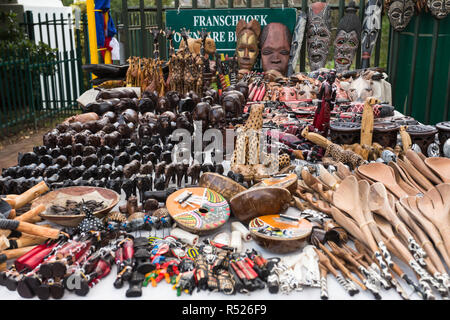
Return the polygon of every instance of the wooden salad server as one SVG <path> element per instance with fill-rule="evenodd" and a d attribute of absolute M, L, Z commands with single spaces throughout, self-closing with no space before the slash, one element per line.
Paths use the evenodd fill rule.
<path fill-rule="evenodd" d="M 358 182 L 359 188 L 359 197 L 363 213 L 366 221 L 374 238 L 377 242 L 378 246 L 380 249 L 384 259 L 390 268 L 392 268 L 393 264 L 390 253 L 387 249 L 377 225 L 374 220 L 373 214 L 369 206 L 369 200 L 370 186 L 368 182 L 364 180 Z"/>
<path fill-rule="evenodd" d="M 375 181 L 383 183 L 386 187 L 388 189 L 393 193 L 394 193 L 396 197 L 400 198 L 408 195 L 397 183 L 394 173 L 390 167 L 382 163 L 369 163 L 369 164 L 358 167 L 358 172 L 363 175 Z"/>
<path fill-rule="evenodd" d="M 436 176 L 417 153 L 412 150 L 408 150 L 405 154 L 406 158 L 412 163 L 415 168 L 434 184 L 439 184 L 443 182 L 440 178 Z"/>
<path fill-rule="evenodd" d="M 428 158 L 424 161 L 427 166 L 435 173 L 441 178 L 444 183 L 450 183 L 450 158 L 440 157 L 430 157 L 432 158 Z"/>
<path fill-rule="evenodd" d="M 443 284 L 450 292 L 450 278 L 445 267 L 440 258 L 429 238 L 425 232 L 419 227 L 400 202 L 396 202 L 395 206 L 398 213 L 402 220 L 409 226 L 416 236 L 427 254 L 433 265 L 436 267 L 437 271 L 432 273 L 433 277 Z M 427 266 L 431 265 L 427 262 Z"/>
<path fill-rule="evenodd" d="M 410 184 L 414 185 L 421 193 L 425 193 L 425 191 L 430 189 L 434 187 L 433 186 L 429 181 L 429 180 L 422 175 L 419 171 L 417 171 L 405 157 L 406 160 L 397 159 L 397 164 L 403 171 L 409 180 Z"/>
<path fill-rule="evenodd" d="M 386 189 L 382 183 L 376 183 L 370 186 L 369 200 L 369 204 L 370 210 L 376 212 L 382 216 L 394 226 L 396 231 L 399 233 L 408 244 L 408 248 L 414 255 L 418 260 L 421 265 L 425 265 L 424 258 L 426 257 L 426 253 L 414 239 L 404 223 L 400 219 L 395 212 L 390 203 L 396 202 L 392 198 L 390 202 L 389 196 L 386 191 Z"/>
<path fill-rule="evenodd" d="M 370 249 L 376 257 L 380 265 L 385 278 L 390 279 L 390 274 L 388 271 L 388 267 L 383 259 L 383 255 L 380 253 L 380 249 L 377 244 L 373 236 L 365 217 L 364 216 L 359 196 L 359 187 L 358 182 L 354 176 L 350 176 L 343 180 L 338 189 L 333 194 L 333 203 L 336 207 L 345 212 L 354 219 L 364 236 L 365 241 Z"/>
<path fill-rule="evenodd" d="M 380 216 L 375 216 L 374 218 L 381 231 L 386 238 L 387 243 L 393 246 L 398 253 L 398 257 L 402 259 L 406 263 L 410 266 L 419 277 L 419 284 L 421 284 L 423 288 L 426 288 L 427 286 L 426 282 L 432 283 L 437 289 L 441 287 L 433 277 L 423 268 L 417 262 L 409 251 L 397 237 L 392 230 L 392 226 L 387 220 Z M 431 290 L 424 290 L 426 292 L 431 292 Z M 428 298 L 434 299 L 429 296 Z M 447 290 L 444 291 L 447 292 Z"/>
<path fill-rule="evenodd" d="M 415 197 L 409 197 L 403 198 L 399 201 L 405 209 L 422 228 L 432 240 L 434 245 L 438 251 L 441 255 L 445 262 L 448 267 L 450 266 L 450 255 L 448 254 L 441 235 L 439 231 L 435 225 L 422 214 L 418 207 L 417 200 L 418 202 L 418 197 L 414 196 Z"/>
<path fill-rule="evenodd" d="M 409 182 L 408 178 L 404 172 L 396 163 L 392 161 L 388 163 L 388 166 L 392 168 L 394 173 L 397 184 L 409 195 L 416 195 L 421 192 L 413 185 Z"/>
<path fill-rule="evenodd" d="M 325 169 L 323 165 L 319 164 L 318 166 L 319 170 L 319 180 L 329 188 L 329 189 L 334 190 L 338 187 L 339 183 L 339 181 L 329 172 Z"/>
<path fill-rule="evenodd" d="M 417 204 L 419 209 L 427 219 L 431 221 L 436 227 L 441 235 L 448 254 L 450 255 L 450 184 L 440 184 L 433 189 L 427 192 L 423 197 L 418 199 Z"/>

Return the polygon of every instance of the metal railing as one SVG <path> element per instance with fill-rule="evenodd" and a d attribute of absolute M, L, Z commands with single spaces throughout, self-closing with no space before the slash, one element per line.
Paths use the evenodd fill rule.
<path fill-rule="evenodd" d="M 122 0 L 122 6 L 121 15 L 116 15 L 115 20 L 118 26 L 120 38 L 119 41 L 123 42 L 125 46 L 125 57 L 136 56 L 147 57 L 152 55 L 153 41 L 148 30 L 155 27 L 165 29 L 165 10 L 176 9 L 188 10 L 191 9 L 199 9 L 198 1 L 194 0 L 191 1 L 191 6 L 186 6 L 180 7 L 180 0 L 173 0 L 173 6 L 163 7 L 162 1 L 156 1 L 156 6 L 150 7 L 144 5 L 144 0 L 140 0 L 140 5 L 137 7 L 128 7 L 127 0 Z M 239 8 L 270 8 L 278 7 L 293 8 L 300 10 L 308 7 L 308 0 L 286 0 L 278 1 L 264 0 L 262 7 L 256 7 L 251 0 L 245 0 L 245 7 L 239 6 Z M 388 43 L 389 32 L 381 33 L 377 40 L 372 57 L 372 61 L 371 65 L 387 67 L 388 61 L 388 57 L 382 60 L 380 54 L 382 45 L 382 41 Z M 334 27 L 344 14 L 346 4 L 344 0 L 338 0 L 338 4 L 329 4 L 332 14 L 332 18 L 335 20 Z M 299 70 L 302 72 L 306 71 L 306 41 L 303 41 L 299 62 Z M 361 23 L 363 22 L 365 7 L 365 0 L 356 0 L 356 6 Z M 160 52 L 162 60 L 166 58 L 168 49 L 163 38 L 160 38 Z M 202 6 L 201 9 L 219 9 L 215 0 L 209 0 L 209 7 Z M 358 49 L 355 61 L 355 68 L 360 68 L 361 53 Z M 227 0 L 227 6 L 222 6 L 219 8 L 238 8 L 235 4 L 233 0 Z M 329 60 L 332 59 L 333 51 L 330 49 Z M 384 17 L 381 22 L 381 27 L 386 22 Z M 144 25 L 140 21 L 145 21 Z M 336 32 L 334 28 L 331 32 Z"/>
<path fill-rule="evenodd" d="M 0 52 L 0 135 L 4 135 L 15 132 L 26 127 L 32 127 L 36 128 L 55 118 L 72 115 L 79 110 L 76 100 L 89 85 L 81 68 L 83 60 L 81 32 L 79 28 L 74 30 L 73 15 L 44 15 L 38 14 L 36 19 L 31 12 L 27 10 L 24 14 L 24 21 L 21 25 L 31 41 L 42 42 L 57 50 L 55 56 L 32 55 L 26 50 Z M 85 17 L 79 25 L 87 25 Z M 87 40 L 86 33 L 83 38 Z"/>

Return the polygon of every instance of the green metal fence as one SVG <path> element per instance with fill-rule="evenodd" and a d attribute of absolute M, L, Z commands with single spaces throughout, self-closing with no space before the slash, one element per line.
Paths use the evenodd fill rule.
<path fill-rule="evenodd" d="M 54 14 L 34 17 L 28 10 L 24 15 L 24 21 L 22 25 L 30 40 L 38 42 L 43 42 L 53 48 L 58 48 L 56 56 L 30 55 L 28 51 L 0 52 L 0 135 L 4 135 L 16 132 L 28 126 L 36 128 L 55 118 L 72 115 L 79 110 L 76 100 L 88 87 L 89 83 L 81 69 L 82 63 L 82 36 L 80 28 L 74 30 L 74 19 L 72 15 L 63 16 Z M 83 30 L 87 30 L 86 18 L 83 22 L 75 24 L 79 26 L 85 25 Z M 85 32 L 84 41 L 88 40 Z"/>
<path fill-rule="evenodd" d="M 136 56 L 147 57 L 152 55 L 152 38 L 150 34 L 149 29 L 156 27 L 163 29 L 165 28 L 165 12 L 169 9 L 178 9 L 182 10 L 199 9 L 198 1 L 194 0 L 191 1 L 191 6 L 186 6 L 180 7 L 180 0 L 172 0 L 173 6 L 163 6 L 161 1 L 156 0 L 154 6 L 145 6 L 144 0 L 139 1 L 140 5 L 137 7 L 128 7 L 127 0 L 122 0 L 122 7 L 121 14 L 115 17 L 118 27 L 120 36 L 119 41 L 125 43 L 125 56 Z M 309 0 L 286 0 L 278 1 L 264 0 L 262 8 L 270 8 L 279 7 L 292 8 L 305 11 L 309 4 Z M 371 65 L 386 67 L 388 57 L 381 58 L 380 54 L 382 45 L 387 46 L 389 36 L 387 31 L 379 35 L 372 57 Z M 331 3 L 329 4 L 332 14 L 333 26 L 336 26 L 339 20 L 344 14 L 346 4 L 345 0 L 337 0 L 335 4 Z M 303 72 L 306 71 L 306 41 L 303 41 L 299 62 L 299 70 Z M 228 0 L 226 6 L 217 7 L 215 0 L 209 0 L 209 7 L 201 7 L 201 9 L 234 8 L 238 8 L 232 0 Z M 364 17 L 365 5 L 366 0 L 355 0 L 359 17 L 362 23 Z M 160 39 L 160 50 L 161 58 L 166 59 L 168 47 L 167 49 L 163 36 Z M 256 4 L 251 0 L 246 0 L 243 6 L 239 6 L 239 8 L 257 8 Z M 360 68 L 361 53 L 359 49 L 355 61 L 355 68 Z M 333 50 L 330 50 L 329 60 L 332 61 Z M 388 22 L 383 18 L 381 27 Z"/>

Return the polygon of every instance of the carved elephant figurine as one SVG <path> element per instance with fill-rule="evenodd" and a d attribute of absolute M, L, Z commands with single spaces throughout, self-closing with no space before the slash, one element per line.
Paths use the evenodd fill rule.
<path fill-rule="evenodd" d="M 226 116 L 224 108 L 220 105 L 213 105 L 210 110 L 209 115 L 209 122 L 211 127 L 217 129 L 224 129 L 226 126 Z"/>
<path fill-rule="evenodd" d="M 175 180 L 176 174 L 176 165 L 175 163 L 171 163 L 165 167 L 165 188 L 167 189 L 171 180 Z"/>
<path fill-rule="evenodd" d="M 165 172 L 166 162 L 162 161 L 158 163 L 157 163 L 155 167 L 155 178 L 158 178 Z"/>
<path fill-rule="evenodd" d="M 182 113 L 177 115 L 176 122 L 176 128 L 179 129 L 184 129 L 188 130 L 191 134 L 194 132 L 194 127 L 192 123 L 192 118 L 190 113 L 188 112 L 182 112 Z"/>
<path fill-rule="evenodd" d="M 171 110 L 169 111 L 175 112 L 178 108 L 181 98 L 178 92 L 176 91 L 169 91 L 166 93 L 166 97 L 170 105 Z"/>
<path fill-rule="evenodd" d="M 181 186 L 183 178 L 184 177 L 188 178 L 187 177 L 187 170 L 189 166 L 189 164 L 187 160 L 184 160 L 181 162 L 176 163 L 175 169 L 176 173 L 177 182 L 176 182 L 178 187 L 182 187 Z"/>
<path fill-rule="evenodd" d="M 169 101 L 167 97 L 163 96 L 161 97 L 159 97 L 157 106 L 156 111 L 159 114 L 161 114 L 167 111 L 172 111 L 170 102 Z"/>
<path fill-rule="evenodd" d="M 193 120 L 196 121 L 201 121 L 202 125 L 202 129 L 203 133 L 209 126 L 209 116 L 211 108 L 210 104 L 206 102 L 199 102 L 201 103 L 197 103 L 193 111 Z"/>
<path fill-rule="evenodd" d="M 198 183 L 201 171 L 201 165 L 198 163 L 194 163 L 188 168 L 187 173 L 187 174 L 190 178 L 191 176 L 191 184 L 194 185 Z"/>
<path fill-rule="evenodd" d="M 245 103 L 245 99 L 242 93 L 234 90 L 226 93 L 222 96 L 222 103 L 221 103 L 225 111 L 227 119 L 236 118 L 241 117 L 243 110 L 243 106 Z"/>

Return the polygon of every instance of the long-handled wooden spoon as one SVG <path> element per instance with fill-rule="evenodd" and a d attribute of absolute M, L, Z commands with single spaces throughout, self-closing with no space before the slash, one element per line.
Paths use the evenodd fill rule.
<path fill-rule="evenodd" d="M 437 269 L 437 272 L 433 272 L 432 275 L 446 287 L 450 292 L 450 278 L 447 272 L 445 267 L 440 258 L 433 245 L 424 231 L 421 229 L 407 212 L 406 210 L 400 202 L 396 202 L 396 208 L 399 215 L 405 223 L 409 226 L 420 241 L 421 245 L 427 253 L 429 258 Z M 427 263 L 427 267 L 431 264 Z"/>
<path fill-rule="evenodd" d="M 398 253 L 398 257 L 408 264 L 420 278 L 419 283 L 424 287 L 423 281 L 424 281 L 436 284 L 434 279 L 429 275 L 427 271 L 422 268 L 417 262 L 409 251 L 396 236 L 393 231 L 391 224 L 387 220 L 380 216 L 374 216 L 375 220 L 381 231 L 386 238 L 386 243 L 393 246 Z M 432 290 L 426 290 L 427 293 Z M 434 299 L 429 296 L 428 298 Z"/>
<path fill-rule="evenodd" d="M 359 186 L 359 197 L 365 219 L 375 240 L 377 241 L 378 246 L 380 249 L 384 259 L 390 268 L 393 264 L 391 256 L 384 243 L 380 232 L 374 220 L 373 215 L 369 207 L 369 200 L 370 186 L 368 182 L 364 180 L 358 182 Z"/>
<path fill-rule="evenodd" d="M 435 184 L 439 184 L 443 182 L 440 178 L 435 175 L 429 168 L 418 154 L 412 150 L 408 150 L 405 154 L 407 159 L 414 165 L 417 170 L 418 170 L 433 183 Z"/>
<path fill-rule="evenodd" d="M 450 255 L 450 184 L 440 184 L 426 193 L 422 198 L 419 198 L 417 202 L 419 210 L 437 227 L 444 242 L 448 254 Z"/>
<path fill-rule="evenodd" d="M 415 257 L 422 259 L 417 260 L 423 265 L 424 263 L 423 258 L 426 258 L 426 253 L 415 240 L 410 233 L 403 222 L 399 218 L 391 206 L 389 202 L 389 198 L 385 188 L 383 184 L 379 183 L 376 183 L 370 186 L 369 202 L 369 206 L 371 210 L 379 214 L 391 223 L 391 225 L 395 227 L 395 229 L 404 239 L 408 244 L 409 250 L 413 253 Z"/>
<path fill-rule="evenodd" d="M 422 214 L 417 205 L 418 198 L 414 196 L 415 197 L 408 197 L 400 199 L 400 202 L 406 210 L 421 227 L 433 241 L 434 245 L 446 263 L 447 267 L 450 267 L 450 255 L 448 254 L 442 238 L 439 231 L 435 225 Z"/>
<path fill-rule="evenodd" d="M 359 166 L 357 169 L 359 173 L 375 181 L 383 183 L 386 187 L 388 189 L 393 193 L 394 193 L 396 197 L 400 198 L 408 195 L 397 183 L 395 176 L 393 172 L 390 167 L 382 163 L 368 163 L 370 164 Z"/>
<path fill-rule="evenodd" d="M 428 158 L 424 161 L 427 166 L 442 179 L 444 183 L 450 183 L 450 158 L 438 157 L 431 157 L 433 158 Z"/>
<path fill-rule="evenodd" d="M 433 186 L 425 177 L 412 166 L 406 158 L 403 158 L 407 160 L 406 161 L 400 160 L 402 159 L 397 159 L 397 164 L 403 171 L 408 179 L 409 182 L 416 187 L 416 189 L 420 190 L 421 194 L 427 192 L 425 191 L 432 188 Z M 416 175 L 413 178 L 412 175 Z"/>
<path fill-rule="evenodd" d="M 416 189 L 416 187 L 410 183 L 406 175 L 402 169 L 394 162 L 389 162 L 388 166 L 390 166 L 393 170 L 397 184 L 409 195 L 416 195 L 422 192 L 419 191 L 421 190 Z"/>
<path fill-rule="evenodd" d="M 364 236 L 365 241 L 376 257 L 382 267 L 383 272 L 383 276 L 389 279 L 390 275 L 388 272 L 388 267 L 383 259 L 378 246 L 373 236 L 362 210 L 361 203 L 359 196 L 359 187 L 358 182 L 355 177 L 349 176 L 343 180 L 338 189 L 333 194 L 333 204 L 338 208 L 345 212 L 354 219 Z"/>

